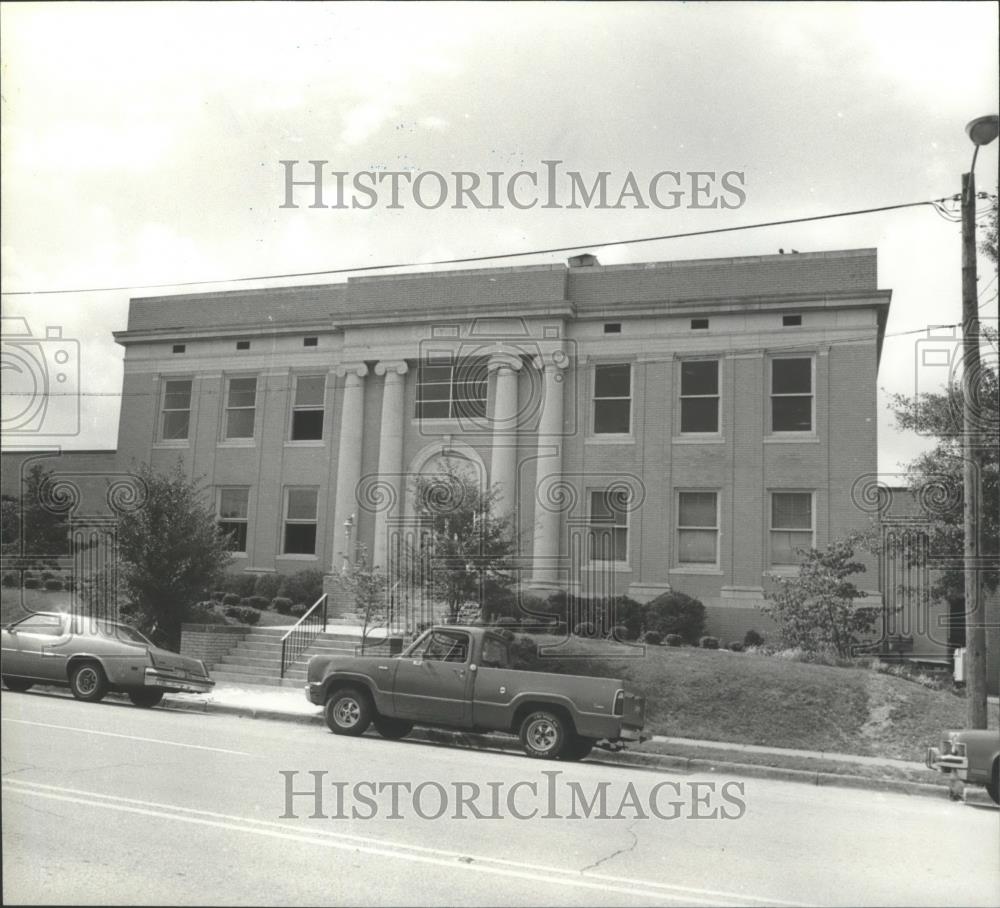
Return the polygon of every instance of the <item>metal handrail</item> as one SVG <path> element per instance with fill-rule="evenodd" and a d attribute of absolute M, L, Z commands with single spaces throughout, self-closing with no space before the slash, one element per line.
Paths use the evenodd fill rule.
<path fill-rule="evenodd" d="M 281 639 L 281 658 L 280 677 L 284 678 L 286 670 L 326 627 L 327 619 L 327 594 L 324 593 L 300 619 L 296 624 L 285 633 Z"/>

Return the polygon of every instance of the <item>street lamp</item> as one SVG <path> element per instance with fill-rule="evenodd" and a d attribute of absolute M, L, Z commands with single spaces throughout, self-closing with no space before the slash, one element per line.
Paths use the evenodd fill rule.
<path fill-rule="evenodd" d="M 349 573 L 349 566 L 351 559 L 351 547 L 352 533 L 355 521 L 355 515 L 352 513 L 343 524 L 344 528 L 345 538 L 344 559 L 342 569 L 342 574 L 345 575 Z"/>
<path fill-rule="evenodd" d="M 981 594 L 982 512 L 982 497 L 979 450 L 981 446 L 974 403 L 977 397 L 976 383 L 980 370 L 975 221 L 976 194 L 974 170 L 979 147 L 989 144 L 998 136 L 998 115 L 978 117 L 966 125 L 966 131 L 975 148 L 969 172 L 962 176 L 961 214 L 962 232 L 962 298 L 963 354 L 962 394 L 963 408 L 962 444 L 963 466 L 964 538 L 963 558 L 965 603 L 966 648 L 965 663 L 969 727 L 986 729 L 987 725 L 985 619 Z"/>

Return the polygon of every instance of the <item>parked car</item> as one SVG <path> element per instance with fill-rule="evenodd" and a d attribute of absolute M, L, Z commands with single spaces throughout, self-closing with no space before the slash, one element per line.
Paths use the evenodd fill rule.
<path fill-rule="evenodd" d="M 429 628 L 400 655 L 314 656 L 308 664 L 306 694 L 311 703 L 324 706 L 327 725 L 336 735 L 360 735 L 372 724 L 382 736 L 394 739 L 406 736 L 415 724 L 459 729 L 518 733 L 527 756 L 544 759 L 580 760 L 596 745 L 609 749 L 621 749 L 626 741 L 639 741 L 644 723 L 644 698 L 627 690 L 621 680 L 512 669 L 509 637 L 490 628 L 450 626 Z"/>
<path fill-rule="evenodd" d="M 201 661 L 156 647 L 137 630 L 121 623 L 58 612 L 38 612 L 4 627 L 0 633 L 0 672 L 4 685 L 11 691 L 26 691 L 35 684 L 64 685 L 80 700 L 97 702 L 109 691 L 125 692 L 136 706 L 153 707 L 169 692 L 209 692 L 215 685 Z"/>
<path fill-rule="evenodd" d="M 928 747 L 925 764 L 930 768 L 955 777 L 968 784 L 985 786 L 994 802 L 1000 804 L 1000 732 L 993 730 L 968 730 L 948 731 L 943 735 L 939 747 Z"/>

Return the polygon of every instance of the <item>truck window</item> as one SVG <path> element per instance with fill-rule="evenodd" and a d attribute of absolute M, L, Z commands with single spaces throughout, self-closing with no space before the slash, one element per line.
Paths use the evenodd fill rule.
<path fill-rule="evenodd" d="M 466 635 L 443 632 L 433 632 L 428 637 L 424 644 L 408 655 L 427 660 L 444 661 L 458 663 L 464 663 L 468 657 L 468 639 Z"/>
<path fill-rule="evenodd" d="M 506 644 L 497 638 L 487 636 L 484 639 L 481 663 L 483 667 L 493 667 L 502 668 L 508 666 L 508 650 Z"/>

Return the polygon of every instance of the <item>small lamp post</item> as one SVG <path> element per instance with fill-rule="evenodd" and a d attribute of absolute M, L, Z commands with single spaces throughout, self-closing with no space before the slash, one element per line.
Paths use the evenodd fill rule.
<path fill-rule="evenodd" d="M 969 728 L 987 728 L 985 617 L 981 593 L 982 515 L 982 493 L 979 456 L 981 441 L 977 428 L 979 416 L 974 410 L 978 394 L 975 386 L 980 370 L 975 215 L 976 195 L 974 170 L 979 148 L 997 139 L 1000 120 L 996 114 L 977 118 L 966 125 L 966 131 L 975 148 L 969 172 L 962 176 L 961 214 L 962 232 L 962 298 L 963 354 L 962 394 L 963 410 L 962 443 L 963 469 L 964 535 L 963 562 L 964 576 L 966 644 L 965 664 Z"/>
<path fill-rule="evenodd" d="M 342 569 L 342 574 L 345 575 L 349 573 L 351 560 L 352 535 L 355 523 L 355 515 L 352 513 L 343 524 L 345 536 L 344 559 Z"/>

